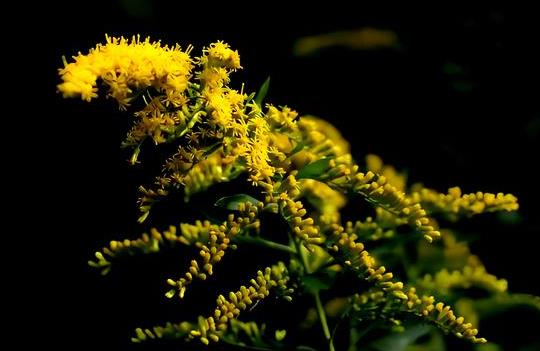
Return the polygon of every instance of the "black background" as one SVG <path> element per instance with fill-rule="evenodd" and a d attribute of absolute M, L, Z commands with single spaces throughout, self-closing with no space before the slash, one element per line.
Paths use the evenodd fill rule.
<path fill-rule="evenodd" d="M 21 226 L 37 224 L 31 235 L 35 252 L 26 254 L 28 270 L 24 279 L 32 279 L 27 301 L 40 307 L 25 312 L 23 319 L 39 325 L 45 335 L 21 340 L 75 348 L 127 349 L 132 328 L 175 319 L 185 306 L 162 299 L 164 278 L 177 274 L 186 264 L 171 255 L 167 268 L 154 259 L 128 264 L 103 279 L 85 265 L 94 251 L 113 238 L 137 236 L 143 229 L 136 224 L 136 185 L 149 179 L 145 172 L 126 166 L 127 154 L 118 147 L 129 126 L 129 115 L 119 112 L 112 100 L 100 99 L 93 104 L 63 99 L 55 91 L 62 54 L 69 57 L 104 40 L 104 34 L 129 36 L 138 33 L 169 43 L 194 44 L 195 52 L 214 40 L 224 40 L 240 52 L 244 69 L 233 76 L 233 83 L 246 82 L 246 87 L 253 92 L 270 75 L 272 80 L 267 102 L 289 106 L 304 114 L 313 114 L 328 119 L 338 127 L 351 143 L 358 161 L 366 153 L 378 153 L 387 162 L 408 171 L 410 178 L 442 191 L 459 184 L 464 191 L 511 192 L 520 198 L 520 215 L 516 224 L 501 224 L 492 216 L 480 216 L 462 225 L 462 229 L 478 237 L 472 247 L 493 274 L 509 279 L 510 291 L 539 294 L 536 238 L 540 233 L 537 202 L 540 195 L 537 172 L 540 113 L 538 102 L 538 61 L 535 55 L 539 30 L 531 10 L 491 6 L 473 9 L 456 5 L 410 8 L 389 6 L 373 9 L 361 3 L 318 6 L 312 4 L 297 8 L 223 2 L 219 4 L 158 1 L 69 2 L 43 5 L 32 9 L 34 17 L 25 17 L 30 27 L 38 24 L 32 39 L 34 50 L 33 62 L 39 61 L 40 98 L 41 112 L 33 114 L 37 144 L 23 159 L 31 159 L 37 169 L 30 177 L 30 200 L 20 205 L 37 209 L 39 220 L 22 221 Z M 396 31 L 401 48 L 370 51 L 331 49 L 303 59 L 292 56 L 293 41 L 302 36 L 369 26 Z M 232 266 L 230 289 L 256 269 L 236 261 Z M 503 324 L 488 330 L 487 338 L 520 344 L 512 331 L 505 334 Z M 193 309 L 211 311 L 214 286 L 208 285 L 196 294 L 208 294 L 207 305 L 193 306 L 194 298 L 186 303 Z M 444 71 L 449 64 L 462 68 L 457 77 Z M 461 84 L 471 88 L 464 91 L 455 88 Z M 515 327 L 530 330 L 526 322 Z"/>

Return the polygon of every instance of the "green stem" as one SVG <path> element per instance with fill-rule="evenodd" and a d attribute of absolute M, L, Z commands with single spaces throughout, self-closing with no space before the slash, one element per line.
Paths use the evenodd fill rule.
<path fill-rule="evenodd" d="M 317 312 L 322 326 L 325 337 L 328 342 L 330 351 L 335 351 L 334 344 L 333 346 L 332 338 L 328 325 L 325 312 L 320 297 L 319 293 L 318 291 L 313 294 L 315 299 Z"/>
<path fill-rule="evenodd" d="M 317 313 L 323 330 L 324 335 L 328 343 L 329 347 L 329 351 L 336 351 L 333 344 L 332 337 L 327 321 L 325 312 L 320 297 L 319 292 L 315 290 L 312 294 L 315 300 Z M 308 268 L 307 258 L 305 257 L 305 253 L 298 241 L 292 238 L 301 261 L 304 268 L 306 275 L 311 273 Z"/>
<path fill-rule="evenodd" d="M 305 255 L 305 253 L 302 249 L 301 245 L 298 240 L 294 239 L 296 238 L 291 238 L 291 239 L 293 242 L 296 249 L 297 254 L 300 258 L 302 264 L 306 274 L 310 274 L 309 265 L 308 267 L 307 259 Z"/>
<path fill-rule="evenodd" d="M 243 236 L 238 236 L 233 240 L 239 243 L 243 243 L 256 245 L 272 249 L 284 252 L 295 255 L 297 254 L 297 251 L 289 246 L 281 244 L 268 240 L 260 238 L 255 237 Z"/>

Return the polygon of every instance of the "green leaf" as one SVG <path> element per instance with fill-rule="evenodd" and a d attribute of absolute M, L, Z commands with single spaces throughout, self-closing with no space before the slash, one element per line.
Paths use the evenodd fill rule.
<path fill-rule="evenodd" d="M 398 333 L 394 333 L 376 340 L 370 344 L 369 350 L 385 351 L 389 350 L 396 351 L 404 351 L 408 346 L 412 344 L 420 337 L 428 333 L 432 328 L 431 326 L 423 324 L 416 324 L 418 325 L 407 326 L 404 332 Z"/>
<path fill-rule="evenodd" d="M 259 205 L 260 201 L 246 194 L 237 194 L 235 195 L 221 198 L 215 202 L 214 206 L 225 208 L 231 210 L 239 210 L 240 204 L 248 202 L 255 205 Z"/>
<path fill-rule="evenodd" d="M 257 95 L 255 97 L 255 103 L 261 107 L 262 107 L 262 103 L 267 94 L 269 88 L 270 82 L 270 78 L 269 76 L 261 86 L 258 91 Z"/>
<path fill-rule="evenodd" d="M 299 172 L 296 178 L 298 179 L 307 178 L 316 179 L 328 170 L 330 161 L 331 159 L 327 157 L 324 157 L 303 167 Z"/>

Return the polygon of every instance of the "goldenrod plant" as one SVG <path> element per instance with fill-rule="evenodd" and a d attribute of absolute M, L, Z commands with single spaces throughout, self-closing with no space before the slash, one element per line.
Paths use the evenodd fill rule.
<path fill-rule="evenodd" d="M 239 247 L 258 246 L 287 258 L 261 268 L 255 258 L 243 264 L 245 278 L 234 291 L 216 291 L 215 306 L 209 309 L 202 302 L 199 319 L 183 321 L 183 317 L 160 326 L 145 326 L 135 329 L 131 340 L 136 343 L 175 337 L 179 343 L 223 344 L 259 350 L 297 349 L 402 350 L 435 349 L 430 343 L 440 341 L 440 332 L 453 335 L 476 345 L 489 342 L 478 331 L 476 324 L 489 305 L 523 303 L 539 308 L 540 301 L 533 296 L 508 294 L 506 281 L 488 273 L 478 257 L 471 253 L 464 236 L 453 230 L 452 223 L 481 213 L 518 210 L 517 198 L 510 194 L 480 192 L 464 193 L 457 186 L 442 193 L 419 184 L 408 185 L 406 174 L 386 164 L 377 155 L 368 155 L 357 163 L 350 152 L 348 143 L 330 123 L 312 116 L 301 116 L 291 108 L 263 103 L 270 81 L 265 82 L 256 94 L 231 86 L 231 74 L 242 68 L 239 53 L 220 41 L 211 44 L 197 57 L 193 47 L 168 46 L 148 39 L 106 37 L 106 42 L 65 62 L 59 73 L 62 81 L 56 89 L 65 97 L 90 101 L 98 97 L 100 90 L 132 114 L 133 124 L 122 145 L 131 151 L 130 164 L 141 164 L 141 153 L 157 152 L 161 146 L 170 152 L 154 182 L 139 187 L 139 222 L 152 221 L 152 214 L 168 197 L 179 195 L 188 203 L 218 184 L 243 179 L 246 191 L 211 200 L 227 213 L 222 219 L 209 216 L 190 223 L 173 223 L 168 227 L 154 228 L 136 238 L 110 240 L 88 264 L 106 275 L 130 256 L 157 253 L 179 246 L 193 247 L 198 254 L 188 260 L 184 270 L 164 281 L 166 299 L 177 298 L 180 305 L 193 287 L 228 272 L 220 271 L 220 262 Z M 283 330 L 266 320 L 251 321 L 243 318 L 270 297 L 280 299 L 282 304 L 294 304 L 296 299 L 308 296 L 312 304 L 304 311 L 306 321 L 293 330 Z M 293 345 L 294 335 L 320 331 L 326 344 Z M 342 219 L 342 211 L 353 199 L 361 199 L 371 210 L 357 209 L 357 220 Z M 486 293 L 480 302 L 464 293 L 469 289 L 480 289 Z M 283 234 L 267 230 L 269 221 L 281 221 Z M 427 345 L 415 342 L 422 334 L 430 336 Z"/>

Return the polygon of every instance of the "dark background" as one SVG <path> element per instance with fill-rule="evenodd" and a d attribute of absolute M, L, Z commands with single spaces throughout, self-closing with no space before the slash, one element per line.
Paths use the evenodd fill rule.
<path fill-rule="evenodd" d="M 129 0 L 103 2 L 63 2 L 32 10 L 36 18 L 28 19 L 28 25 L 39 24 L 32 40 L 39 54 L 33 56 L 45 67 L 37 73 L 44 86 L 40 94 L 47 113 L 35 117 L 38 145 L 35 160 L 39 167 L 31 186 L 39 189 L 38 201 L 32 201 L 44 218 L 35 234 L 36 262 L 29 266 L 29 274 L 35 281 L 27 299 L 42 307 L 28 316 L 48 332 L 45 337 L 20 339 L 24 342 L 42 342 L 61 347 L 117 349 L 128 349 L 132 328 L 178 318 L 179 302 L 163 302 L 163 280 L 183 269 L 185 261 L 165 268 L 154 259 L 126 264 L 103 279 L 85 265 L 94 251 L 113 238 L 137 236 L 143 229 L 136 224 L 136 186 L 150 178 L 143 171 L 126 166 L 128 155 L 118 147 L 128 128 L 130 115 L 119 112 L 112 100 L 100 99 L 90 105 L 77 100 L 64 100 L 55 91 L 62 54 L 68 57 L 104 41 L 104 34 L 129 36 L 138 33 L 169 43 L 194 44 L 196 53 L 208 43 L 222 39 L 240 52 L 244 69 L 233 76 L 233 83 L 246 82 L 247 91 L 254 91 L 269 75 L 272 79 L 267 101 L 279 105 L 287 105 L 302 113 L 324 117 L 336 125 L 350 142 L 357 160 L 367 153 L 378 153 L 387 162 L 408 171 L 411 180 L 442 191 L 457 184 L 465 191 L 511 192 L 520 198 L 520 215 L 512 221 L 496 221 L 496 215 L 482 216 L 466 221 L 461 228 L 480 238 L 472 246 L 492 274 L 509 279 L 510 291 L 538 294 L 538 247 L 534 243 L 540 231 L 537 201 L 540 197 L 537 172 L 540 113 L 538 102 L 538 62 L 535 52 L 540 31 L 530 9 L 489 6 L 477 9 L 455 5 L 438 8 L 369 8 L 364 4 L 323 6 L 307 5 L 303 8 L 269 7 L 224 2 L 217 4 Z M 292 46 L 298 37 L 366 26 L 396 31 L 401 48 L 372 51 L 358 51 L 340 48 L 323 51 L 305 59 L 292 56 Z M 240 263 L 230 275 L 242 277 L 253 273 Z M 195 307 L 211 311 L 213 285 L 207 285 L 208 305 Z M 504 328 L 489 330 L 487 337 L 496 337 Z M 507 335 L 509 346 L 518 339 Z"/>

